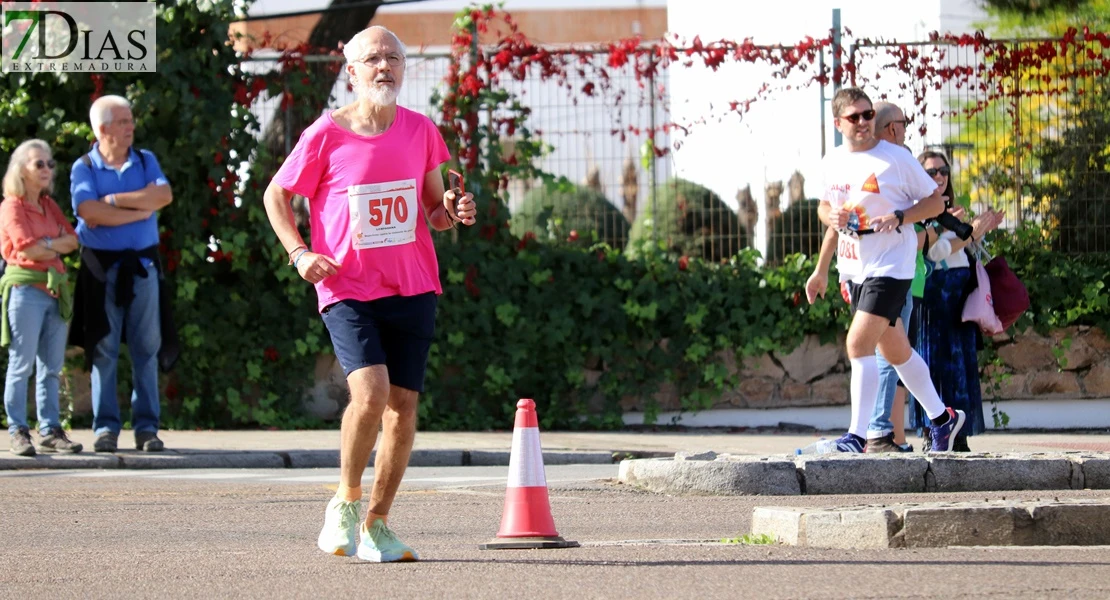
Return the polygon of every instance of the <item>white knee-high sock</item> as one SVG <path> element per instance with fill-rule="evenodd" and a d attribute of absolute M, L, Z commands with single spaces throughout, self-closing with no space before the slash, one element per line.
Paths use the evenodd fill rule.
<path fill-rule="evenodd" d="M 875 355 L 850 359 L 851 369 L 850 389 L 852 406 L 852 422 L 849 432 L 866 440 L 869 422 L 877 400 L 879 383 L 879 377 L 878 368 Z"/>
<path fill-rule="evenodd" d="M 911 351 L 910 359 L 902 365 L 893 365 L 904 385 L 923 407 L 931 420 L 940 416 L 945 412 L 946 408 L 939 396 L 931 379 L 928 366 L 916 351 Z"/>

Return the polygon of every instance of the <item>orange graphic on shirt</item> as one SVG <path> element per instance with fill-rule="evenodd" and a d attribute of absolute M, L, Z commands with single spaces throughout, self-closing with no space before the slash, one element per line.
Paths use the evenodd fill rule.
<path fill-rule="evenodd" d="M 870 229 L 869 218 L 865 209 L 861 206 L 856 205 L 851 207 L 845 207 L 848 212 L 848 222 L 846 228 L 852 231 L 858 231 Z"/>
<path fill-rule="evenodd" d="M 867 180 L 864 183 L 861 189 L 865 192 L 878 194 L 880 191 L 875 174 L 871 174 Z"/>

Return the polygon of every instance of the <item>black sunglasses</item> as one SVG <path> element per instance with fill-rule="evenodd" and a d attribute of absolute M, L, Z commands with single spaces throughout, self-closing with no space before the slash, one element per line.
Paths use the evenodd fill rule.
<path fill-rule="evenodd" d="M 938 173 L 946 177 L 950 175 L 950 168 L 947 166 L 943 166 L 938 168 L 932 168 L 926 169 L 926 173 L 931 177 L 935 176 Z"/>
<path fill-rule="evenodd" d="M 38 160 L 34 163 L 34 167 L 39 170 L 41 170 L 47 167 L 53 170 L 56 166 L 56 162 L 53 160 L 46 161 Z"/>
<path fill-rule="evenodd" d="M 839 118 L 845 119 L 854 124 L 858 124 L 861 120 L 866 121 L 870 121 L 876 116 L 876 110 L 871 109 L 858 113 L 854 113 L 849 115 L 845 115 Z"/>

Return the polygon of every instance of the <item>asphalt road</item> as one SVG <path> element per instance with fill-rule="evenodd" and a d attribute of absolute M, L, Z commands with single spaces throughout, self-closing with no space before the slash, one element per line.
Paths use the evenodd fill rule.
<path fill-rule="evenodd" d="M 11 472 L 0 475 L 0 598 L 576 598 L 1110 598 L 1110 547 L 1000 548 L 858 551 L 801 549 L 784 546 L 720 544 L 719 540 L 749 531 L 752 508 L 759 505 L 809 506 L 871 503 L 1053 497 L 1064 493 L 1012 492 L 913 496 L 721 497 L 670 497 L 636 491 L 613 482 L 615 465 L 547 467 L 553 513 L 560 533 L 583 544 L 582 549 L 484 552 L 477 546 L 497 534 L 504 491 L 505 467 L 412 468 L 390 518 L 395 531 L 422 554 L 420 563 L 383 565 L 326 555 L 314 548 L 323 508 L 334 486 L 336 471 L 228 471 Z M 1110 492 L 1067 492 L 1067 497 L 1110 498 Z"/>

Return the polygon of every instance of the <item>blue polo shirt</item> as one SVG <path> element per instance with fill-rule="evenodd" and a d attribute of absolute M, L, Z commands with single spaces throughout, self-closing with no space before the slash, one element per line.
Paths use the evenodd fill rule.
<path fill-rule="evenodd" d="M 143 249 L 159 244 L 159 237 L 156 213 L 145 220 L 117 226 L 103 226 L 91 227 L 80 217 L 77 209 L 82 202 L 96 201 L 109 194 L 138 191 L 153 183 L 169 185 L 154 154 L 149 151 L 131 149 L 126 163 L 118 170 L 105 164 L 96 144 L 89 154 L 92 166 L 86 166 L 83 160 L 76 160 L 71 171 L 71 201 L 78 223 L 76 230 L 80 243 L 92 249 L 114 251 Z M 144 153 L 141 161 L 138 152 Z"/>

